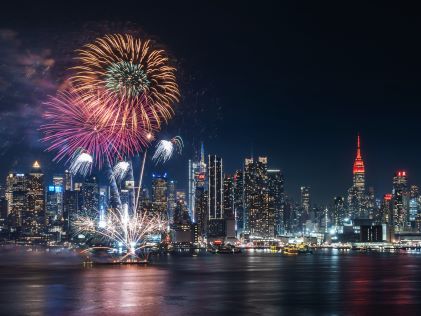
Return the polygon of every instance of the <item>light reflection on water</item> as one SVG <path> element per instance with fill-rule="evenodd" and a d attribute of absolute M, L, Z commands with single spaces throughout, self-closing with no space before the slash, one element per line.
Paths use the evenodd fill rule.
<path fill-rule="evenodd" d="M 49 315 L 170 315 L 259 314 L 300 314 L 304 315 L 321 314 L 415 314 L 421 307 L 421 255 L 380 254 L 344 254 L 337 252 L 319 252 L 313 255 L 285 257 L 277 254 L 255 252 L 241 255 L 215 255 L 192 257 L 163 256 L 151 266 L 100 266 L 87 269 L 77 265 L 61 266 L 23 266 L 9 265 L 0 267 L 0 313 L 11 315 L 18 314 Z"/>

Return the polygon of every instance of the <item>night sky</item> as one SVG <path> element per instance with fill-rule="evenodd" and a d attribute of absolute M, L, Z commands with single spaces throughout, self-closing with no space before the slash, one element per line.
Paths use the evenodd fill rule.
<path fill-rule="evenodd" d="M 33 159 L 40 159 L 48 176 L 65 169 L 63 165 L 50 162 L 53 156 L 43 152 L 45 145 L 39 142 L 41 135 L 37 129 L 41 123 L 42 103 L 63 81 L 65 70 L 72 62 L 73 50 L 100 34 L 136 28 L 165 47 L 177 68 L 182 100 L 176 107 L 176 116 L 162 133 L 165 138 L 180 134 L 185 139 L 185 150 L 182 156 L 165 165 L 165 169 L 185 188 L 187 175 L 187 161 L 203 139 L 207 153 L 214 153 L 223 156 L 225 172 L 230 173 L 241 166 L 246 155 L 268 155 L 270 167 L 283 169 L 286 180 L 286 191 L 297 198 L 300 185 L 311 185 L 314 202 L 326 204 L 336 195 L 344 194 L 352 182 L 352 169 L 358 131 L 362 139 L 362 153 L 366 165 L 367 183 L 375 188 L 378 198 L 391 190 L 393 173 L 399 169 L 406 169 L 411 183 L 421 185 L 420 145 L 421 79 L 420 11 L 416 7 L 377 6 L 352 2 L 346 4 L 295 1 L 253 2 L 203 1 L 188 2 L 182 1 L 117 2 L 113 4 L 63 3 L 44 5 L 33 2 L 25 5 L 19 2 L 19 7 L 2 6 L 0 16 L 0 173 L 2 180 L 9 170 L 24 171 Z M 148 174 L 156 169 L 149 163 Z"/>

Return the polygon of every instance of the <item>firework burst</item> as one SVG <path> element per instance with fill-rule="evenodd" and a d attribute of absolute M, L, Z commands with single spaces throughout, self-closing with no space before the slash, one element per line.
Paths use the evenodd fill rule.
<path fill-rule="evenodd" d="M 135 255 L 137 250 L 141 248 L 146 242 L 149 236 L 166 232 L 168 222 L 160 216 L 147 214 L 145 211 L 142 215 L 136 212 L 130 215 L 127 209 L 127 205 L 121 210 L 112 210 L 108 212 L 101 226 L 96 219 L 89 216 L 77 216 L 73 222 L 73 226 L 76 234 L 91 235 L 98 237 L 105 242 L 110 244 L 115 247 L 118 245 L 125 249 L 130 254 Z"/>
<path fill-rule="evenodd" d="M 175 79 L 175 68 L 170 66 L 168 58 L 163 50 L 155 49 L 151 41 L 139 39 L 127 34 L 114 34 L 98 38 L 92 43 L 85 45 L 76 58 L 80 64 L 72 69 L 76 72 L 70 78 L 76 88 L 86 99 L 90 99 L 99 91 L 103 97 L 103 103 L 109 108 L 120 108 L 120 115 L 128 119 L 152 120 L 159 125 L 162 120 L 167 121 L 172 115 L 172 103 L 178 101 L 179 93 L 178 86 Z"/>
<path fill-rule="evenodd" d="M 130 169 L 130 163 L 126 161 L 119 161 L 113 168 L 113 170 L 112 175 L 118 183 L 124 180 L 126 177 Z"/>
<path fill-rule="evenodd" d="M 91 99 L 88 107 L 87 104 L 88 101 L 83 99 L 80 94 L 71 89 L 59 91 L 56 97 L 51 97 L 47 104 L 47 109 L 43 116 L 48 122 L 41 127 L 45 135 L 43 140 L 51 144 L 47 149 L 49 151 L 58 150 L 54 160 L 59 161 L 67 156 L 70 160 L 81 147 L 94 157 L 94 161 L 100 169 L 104 161 L 113 161 L 124 156 L 133 155 L 149 145 L 150 139 L 151 131 L 156 130 L 148 124 L 145 125 L 143 121 L 136 121 L 123 119 L 120 117 L 117 109 L 110 109 L 104 110 L 100 96 L 96 99 Z"/>
<path fill-rule="evenodd" d="M 180 136 L 176 136 L 170 140 L 160 140 L 156 146 L 156 149 L 154 154 L 152 158 L 155 162 L 156 164 L 160 163 L 164 163 L 171 159 L 173 157 L 174 153 L 178 153 L 180 154 L 182 153 L 182 149 L 184 145 L 181 137 Z"/>
<path fill-rule="evenodd" d="M 78 150 L 73 154 L 70 165 L 69 169 L 72 174 L 74 175 L 79 174 L 83 176 L 87 176 L 91 171 L 93 162 L 93 158 L 91 155 L 87 153 L 82 150 Z"/>

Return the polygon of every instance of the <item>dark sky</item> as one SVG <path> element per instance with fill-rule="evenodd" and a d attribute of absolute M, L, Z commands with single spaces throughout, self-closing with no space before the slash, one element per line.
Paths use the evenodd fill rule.
<path fill-rule="evenodd" d="M 0 172 L 1 178 L 8 170 L 21 168 L 36 156 L 45 161 L 46 169 L 51 173 L 65 167 L 47 162 L 52 157 L 41 153 L 45 146 L 36 141 L 41 137 L 36 130 L 40 123 L 41 102 L 60 83 L 62 72 L 71 59 L 73 48 L 89 39 L 90 28 L 112 30 L 130 22 L 166 47 L 178 69 L 182 100 L 176 108 L 176 117 L 162 133 L 166 136 L 182 135 L 186 143 L 185 153 L 165 166 L 183 187 L 187 176 L 187 160 L 200 140 L 204 140 L 207 151 L 223 156 L 226 173 L 241 167 L 243 159 L 251 153 L 268 156 L 270 166 L 284 169 L 287 191 L 296 198 L 300 185 L 311 185 L 314 202 L 327 203 L 335 195 L 343 194 L 351 184 L 357 132 L 361 134 L 368 184 L 374 186 L 379 197 L 390 190 L 393 172 L 400 168 L 408 171 L 411 183 L 421 184 L 420 146 L 421 62 L 420 32 L 421 28 L 420 10 L 400 4 L 379 6 L 339 1 L 332 3 L 289 1 L 220 1 L 120 2 L 96 4 L 92 2 L 64 4 L 58 1 L 45 5 L 34 2 L 25 5 L 19 2 L 19 7 L 2 7 L 0 23 L 0 125 Z M 25 57 L 32 62 L 29 76 Z M 44 62 L 50 58 L 55 61 L 51 68 Z"/>

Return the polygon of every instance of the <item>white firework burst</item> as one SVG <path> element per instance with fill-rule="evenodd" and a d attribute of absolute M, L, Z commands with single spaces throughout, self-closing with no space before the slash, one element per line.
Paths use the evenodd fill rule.
<path fill-rule="evenodd" d="M 176 136 L 170 140 L 160 140 L 156 146 L 156 149 L 154 154 L 152 158 L 155 163 L 156 164 L 160 163 L 164 163 L 171 159 L 173 157 L 174 153 L 178 153 L 181 154 L 183 146 L 184 146 L 182 138 L 180 136 Z"/>
<path fill-rule="evenodd" d="M 83 176 L 84 176 L 88 175 L 91 171 L 93 162 L 93 157 L 89 154 L 85 152 L 77 152 L 72 156 L 71 161 L 71 163 L 69 168 L 70 172 L 74 175 L 79 174 Z"/>

